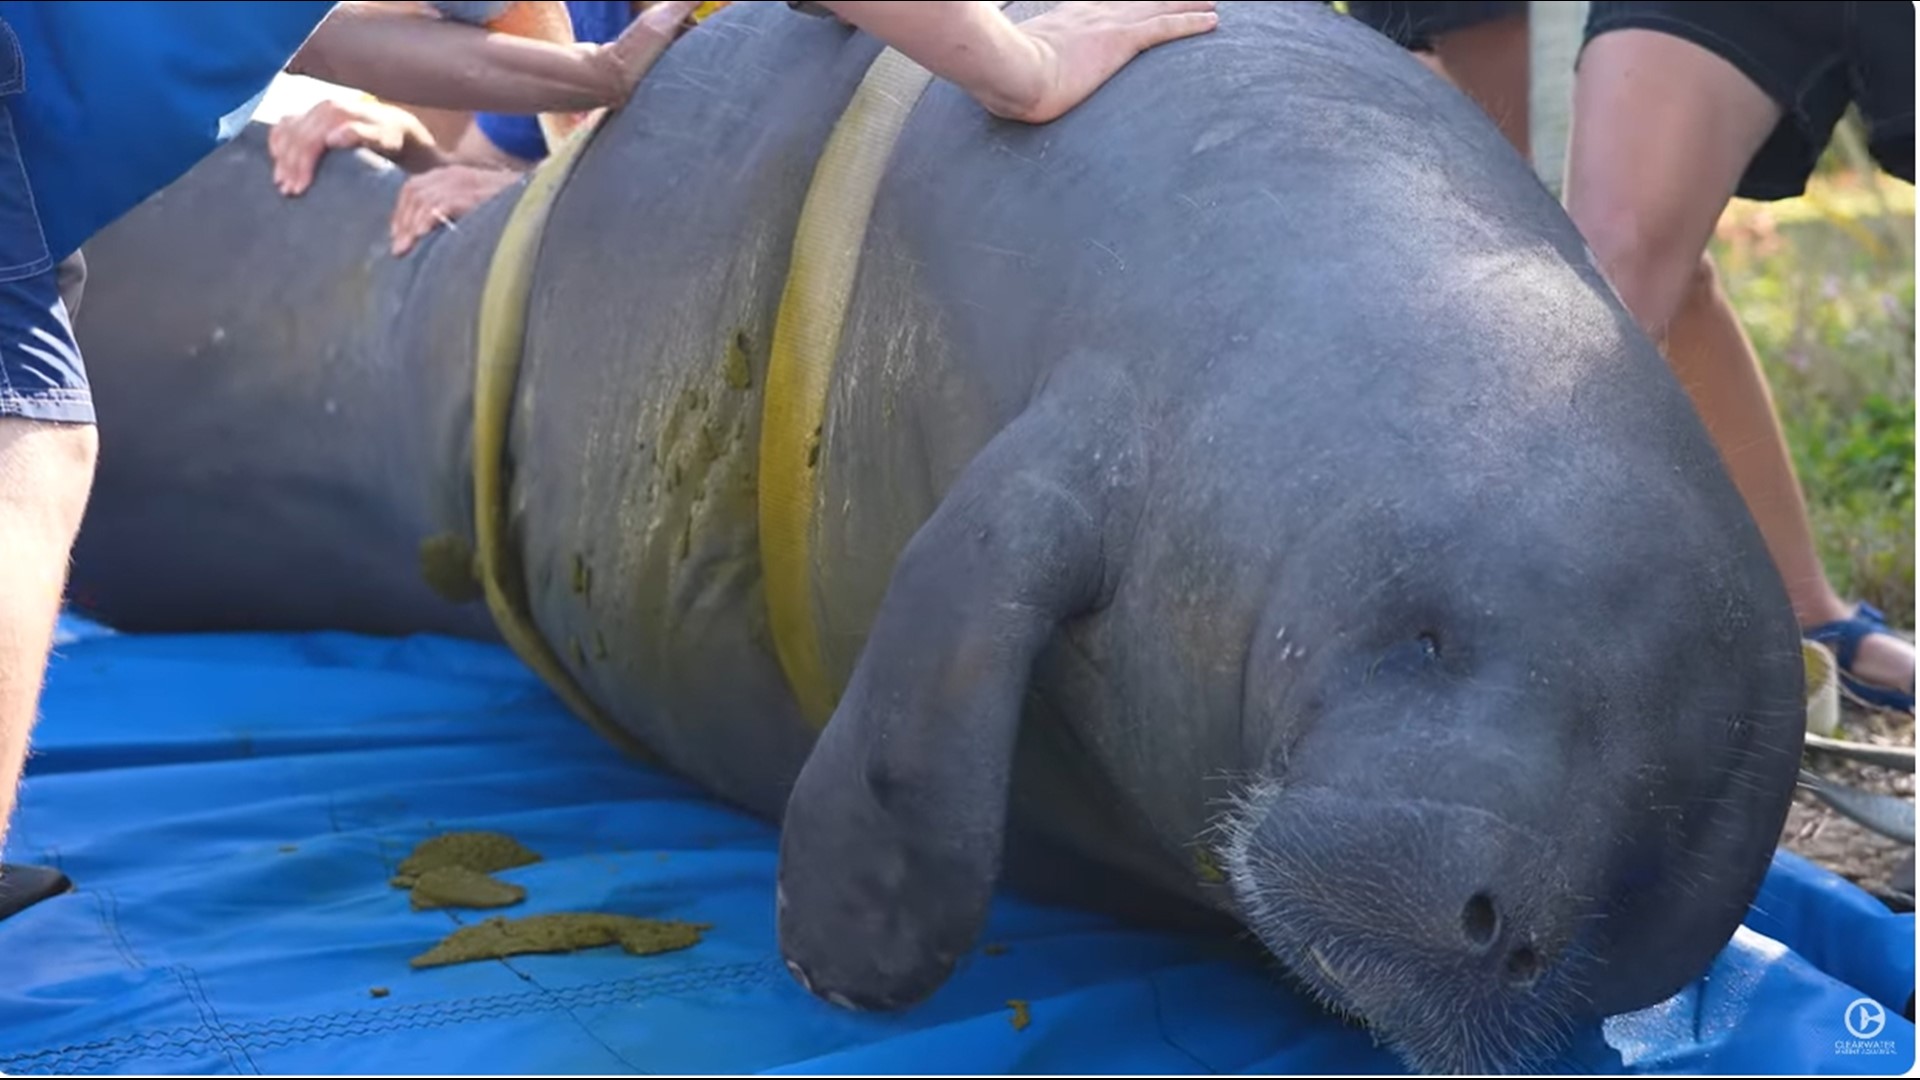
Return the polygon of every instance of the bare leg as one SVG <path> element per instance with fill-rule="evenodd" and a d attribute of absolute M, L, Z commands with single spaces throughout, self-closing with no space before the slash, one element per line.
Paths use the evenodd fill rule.
<path fill-rule="evenodd" d="M 1528 19 L 1522 14 L 1484 23 L 1435 37 L 1432 54 L 1416 54 L 1423 62 L 1452 83 L 1483 109 L 1522 156 L 1530 159 L 1529 126 L 1529 58 Z"/>
<path fill-rule="evenodd" d="M 1748 164 L 1781 115 L 1777 106 L 1733 66 L 1691 43 L 1651 31 L 1628 28 L 1598 37 L 1587 46 L 1576 80 L 1567 195 L 1568 209 L 1630 311 L 1653 339 L 1661 340 L 1681 308 L 1713 231 Z"/>
<path fill-rule="evenodd" d="M 1711 260 L 1703 256 L 1697 264 L 1681 307 L 1669 325 L 1664 346 L 1675 373 L 1692 397 L 1759 527 L 1786 584 L 1803 628 L 1850 617 L 1853 609 L 1834 590 L 1819 559 L 1802 490 L 1794 470 L 1767 383 L 1750 342 L 1722 288 Z M 1882 633 L 1863 638 L 1852 670 L 1860 680 L 1878 685 L 1904 688 L 1911 683 L 1915 668 L 1915 651 L 1903 641 Z"/>
<path fill-rule="evenodd" d="M 86 505 L 97 451 L 97 435 L 93 425 L 50 423 L 0 417 L 0 553 L 0 688 L 0 843 L 10 822 L 63 594 L 69 556 Z"/>
<path fill-rule="evenodd" d="M 1662 343 L 1764 536 L 1804 627 L 1850 614 L 1830 585 L 1819 561 L 1803 499 L 1758 361 L 1703 253 L 1742 173 L 1781 115 L 1777 106 L 1729 63 L 1686 41 L 1634 28 L 1600 36 L 1588 45 L 1577 76 L 1567 192 L 1570 212 L 1628 307 L 1649 335 Z M 1903 688 L 1911 684 L 1915 663 L 1912 647 L 1887 635 L 1872 635 L 1862 643 L 1854 672 L 1865 681 Z"/>

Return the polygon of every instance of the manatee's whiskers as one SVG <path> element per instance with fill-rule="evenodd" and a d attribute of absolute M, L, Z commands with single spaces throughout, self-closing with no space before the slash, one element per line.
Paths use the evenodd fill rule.
<path fill-rule="evenodd" d="M 1575 1008 L 1590 1005 L 1590 997 L 1567 972 L 1585 969 L 1588 954 L 1572 942 L 1560 951 L 1554 971 L 1541 986 L 1522 991 L 1491 983 L 1473 966 L 1458 967 L 1445 946 L 1435 946 L 1406 915 L 1407 898 L 1388 890 L 1351 889 L 1353 867 L 1336 861 L 1331 854 L 1355 848 L 1336 837 L 1308 836 L 1306 820 L 1272 813 L 1287 788 L 1271 778 L 1258 778 L 1222 797 L 1227 810 L 1211 823 L 1244 925 L 1300 987 L 1326 1011 L 1362 1022 L 1407 1065 L 1425 1072 L 1485 1072 L 1532 1069 L 1550 1060 L 1570 1043 L 1575 1027 Z M 1422 818 L 1407 819 L 1409 848 L 1421 851 L 1441 841 Z M 1556 894 L 1576 905 L 1590 902 L 1583 892 L 1563 887 Z M 1334 819 L 1316 827 L 1339 829 L 1343 824 Z"/>

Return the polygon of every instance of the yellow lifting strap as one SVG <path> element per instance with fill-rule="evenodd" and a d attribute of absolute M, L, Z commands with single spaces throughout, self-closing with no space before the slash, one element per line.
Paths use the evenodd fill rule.
<path fill-rule="evenodd" d="M 901 131 L 932 78 L 931 72 L 889 47 L 876 58 L 833 130 L 814 171 L 796 229 L 790 266 L 773 335 L 763 410 L 758 491 L 760 543 L 770 629 L 781 666 L 808 722 L 823 728 L 837 703 L 837 691 L 825 666 L 813 596 L 814 543 L 826 398 L 874 200 Z"/>
<path fill-rule="evenodd" d="M 932 75 L 889 47 L 875 60 L 839 120 L 817 164 L 798 223 L 789 274 L 781 300 L 771 352 L 760 446 L 759 504 L 761 547 L 771 625 L 780 662 L 805 715 L 818 727 L 831 715 L 835 695 L 823 664 L 811 602 L 812 512 L 818 496 L 814 461 L 827 388 L 874 198 L 896 140 Z M 565 138 L 535 170 L 509 216 L 491 259 L 480 303 L 476 348 L 472 458 L 476 568 L 493 620 L 508 645 L 572 710 L 608 741 L 645 760 L 658 759 L 610 721 L 570 674 L 530 617 L 521 564 L 508 543 L 505 464 L 509 421 L 525 340 L 527 309 L 537 260 L 550 210 L 576 164 L 608 114 L 601 109 Z"/>
<path fill-rule="evenodd" d="M 493 253 L 482 293 L 478 319 L 471 457 L 477 571 L 494 623 L 511 648 L 573 712 L 607 741 L 644 760 L 656 760 L 648 750 L 604 715 L 569 673 L 535 625 L 528 608 L 521 563 L 509 547 L 505 468 L 509 421 L 524 346 L 527 308 L 538 255 L 551 207 L 607 112 L 602 110 L 560 143 L 534 171 L 507 221 Z"/>

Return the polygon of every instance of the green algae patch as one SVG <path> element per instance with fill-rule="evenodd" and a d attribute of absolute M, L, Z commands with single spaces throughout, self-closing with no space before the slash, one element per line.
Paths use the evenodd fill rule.
<path fill-rule="evenodd" d="M 415 911 L 446 908 L 488 909 L 506 907 L 522 902 L 526 896 L 525 887 L 500 881 L 485 873 L 458 866 L 445 866 L 427 870 L 419 874 L 412 887 L 411 906 Z"/>
<path fill-rule="evenodd" d="M 1007 1000 L 1007 1005 L 1012 1011 L 1010 1022 L 1015 1031 L 1023 1031 L 1031 1022 L 1029 1002 L 1019 999 Z"/>
<path fill-rule="evenodd" d="M 440 533 L 423 540 L 419 548 L 420 571 L 425 582 L 440 597 L 452 603 L 465 604 L 479 599 L 485 594 L 475 571 L 475 554 L 468 541 L 451 533 Z"/>
<path fill-rule="evenodd" d="M 385 987 L 374 987 L 369 990 L 370 996 L 375 999 L 384 999 L 390 995 L 390 990 Z"/>
<path fill-rule="evenodd" d="M 727 386 L 739 392 L 752 386 L 752 372 L 748 356 L 749 340 L 745 331 L 736 333 L 726 352 L 724 375 Z"/>
<path fill-rule="evenodd" d="M 1009 950 L 1007 945 L 996 943 L 989 943 L 982 948 L 982 954 L 989 957 L 995 957 L 1005 955 Z"/>
<path fill-rule="evenodd" d="M 1222 884 L 1228 879 L 1213 852 L 1205 848 L 1195 848 L 1193 854 L 1196 874 L 1202 882 L 1210 884 Z"/>
<path fill-rule="evenodd" d="M 426 953 L 411 959 L 411 967 L 419 969 L 522 955 L 567 953 L 617 944 L 630 955 L 651 955 L 682 950 L 698 944 L 710 925 L 594 913 L 559 913 L 533 916 L 515 920 L 497 917 L 455 931 Z"/>
<path fill-rule="evenodd" d="M 489 832 L 459 832 L 433 837 L 420 843 L 408 858 L 401 862 L 391 884 L 399 888 L 412 889 L 421 875 L 431 870 L 445 868 L 460 868 L 486 874 L 540 862 L 542 857 L 504 834 Z"/>

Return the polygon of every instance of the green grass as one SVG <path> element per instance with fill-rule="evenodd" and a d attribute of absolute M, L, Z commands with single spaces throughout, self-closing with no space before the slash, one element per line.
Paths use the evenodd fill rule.
<path fill-rule="evenodd" d="M 1829 153 L 1807 196 L 1782 204 L 1737 203 L 1727 212 L 1713 249 L 1726 289 L 1760 356 L 1805 494 L 1820 554 L 1836 589 L 1846 598 L 1866 600 L 1882 608 L 1897 625 L 1911 626 L 1914 601 L 1914 199 L 1911 187 L 1860 169 L 1859 147 L 1841 139 Z"/>

